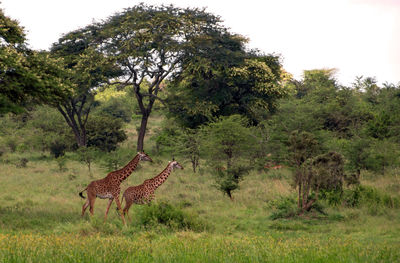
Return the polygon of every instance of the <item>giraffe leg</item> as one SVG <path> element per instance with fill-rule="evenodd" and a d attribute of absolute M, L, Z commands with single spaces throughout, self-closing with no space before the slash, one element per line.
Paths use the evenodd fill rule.
<path fill-rule="evenodd" d="M 127 216 L 129 221 L 130 221 L 129 213 L 129 209 L 132 204 L 133 203 L 128 203 L 126 200 L 126 204 L 124 209 L 123 210 L 123 214 Z"/>
<path fill-rule="evenodd" d="M 118 196 L 114 196 L 114 198 L 115 200 L 119 211 L 123 222 L 124 224 L 125 226 L 126 224 L 126 223 L 123 212 L 122 211 L 121 205 L 119 200 L 119 196 L 117 195 Z"/>
<path fill-rule="evenodd" d="M 83 217 L 86 210 L 89 205 L 89 201 L 88 199 L 82 207 L 82 217 Z"/>
<path fill-rule="evenodd" d="M 94 214 L 94 205 L 96 198 L 96 196 L 93 196 L 88 194 L 88 199 L 90 207 L 89 210 L 91 215 L 93 216 Z"/>
<path fill-rule="evenodd" d="M 109 199 L 109 202 L 106 210 L 105 215 L 104 221 L 106 221 L 109 210 L 110 207 L 113 201 L 113 199 Z"/>

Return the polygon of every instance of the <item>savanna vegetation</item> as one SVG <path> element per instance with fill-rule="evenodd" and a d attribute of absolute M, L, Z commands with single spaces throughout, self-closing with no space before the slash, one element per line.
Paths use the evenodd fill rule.
<path fill-rule="evenodd" d="M 397 262 L 400 254 L 400 84 L 380 84 L 373 78 L 359 76 L 350 87 L 338 84 L 333 69 L 307 70 L 301 79 L 295 79 L 282 68 L 280 56 L 246 48 L 246 39 L 224 28 L 219 17 L 200 9 L 182 9 L 171 6 L 152 6 L 141 4 L 117 13 L 105 20 L 65 34 L 48 52 L 28 49 L 23 28 L 0 11 L 0 261 L 5 262 Z M 142 149 L 155 161 L 142 163 L 122 185 L 123 190 L 158 175 L 174 157 L 186 168 L 174 172 L 156 192 L 156 200 L 149 205 L 132 205 L 127 226 L 123 225 L 114 204 L 105 223 L 103 219 L 108 201 L 97 199 L 94 216 L 80 216 L 83 202 L 78 195 L 90 182 L 124 166 Z"/>

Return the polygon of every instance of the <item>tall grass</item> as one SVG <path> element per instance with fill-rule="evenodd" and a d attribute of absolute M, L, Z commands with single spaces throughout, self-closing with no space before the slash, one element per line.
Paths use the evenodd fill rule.
<path fill-rule="evenodd" d="M 154 233 L 143 233 L 132 238 L 124 237 L 104 237 L 97 235 L 90 236 L 70 235 L 39 235 L 35 234 L 17 235 L 0 234 L 0 261 L 5 262 L 311 262 L 396 262 L 400 257 L 398 246 L 386 244 L 361 243 L 351 239 L 336 237 L 317 240 L 309 236 L 285 239 L 268 236 L 236 236 L 238 237 L 203 234 L 197 234 L 190 232 L 179 232 L 171 235 L 158 235 Z"/>
<path fill-rule="evenodd" d="M 102 222 L 108 200 L 96 199 L 94 217 L 87 214 L 81 219 L 81 208 L 84 202 L 77 194 L 92 180 L 103 178 L 109 172 L 99 163 L 95 163 L 90 175 L 86 166 L 76 161 L 71 155 L 67 155 L 64 169 L 60 169 L 58 163 L 53 159 L 40 153 L 18 152 L 3 154 L 0 158 L 0 262 L 396 262 L 400 256 L 400 215 L 397 203 L 399 199 L 400 182 L 396 170 L 384 176 L 365 175 L 362 179 L 366 196 L 358 207 L 325 207 L 328 216 L 317 218 L 299 218 L 272 220 L 271 216 L 282 201 L 296 199 L 295 192 L 290 185 L 291 171 L 286 169 L 266 173 L 253 171 L 241 182 L 239 190 L 234 193 L 234 202 L 213 187 L 213 177 L 201 166 L 200 172 L 195 174 L 189 169 L 173 172 L 168 179 L 156 192 L 156 200 L 152 206 L 131 206 L 127 227 L 123 225 L 113 203 L 107 222 Z M 154 155 L 154 163 L 143 162 L 121 186 L 123 192 L 128 186 L 140 184 L 146 179 L 153 177 L 164 169 L 170 158 Z M 134 141 L 127 141 L 123 145 L 129 155 L 135 156 Z M 17 165 L 22 158 L 27 158 L 27 167 Z M 134 128 L 129 125 L 129 131 L 134 133 Z M 189 168 L 189 162 L 182 165 Z"/>

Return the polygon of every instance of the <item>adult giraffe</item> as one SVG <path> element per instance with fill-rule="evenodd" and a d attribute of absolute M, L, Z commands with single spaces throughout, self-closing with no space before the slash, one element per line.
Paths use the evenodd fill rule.
<path fill-rule="evenodd" d="M 104 220 L 106 221 L 108 212 L 111 205 L 115 198 L 118 210 L 122 211 L 121 206 L 119 199 L 120 190 L 120 185 L 136 168 L 140 160 L 153 162 L 152 160 L 148 155 L 143 152 L 138 152 L 136 156 L 124 167 L 122 169 L 111 172 L 104 178 L 99 180 L 93 181 L 82 191 L 78 194 L 83 198 L 85 198 L 82 193 L 86 190 L 87 191 L 88 199 L 82 208 L 82 217 L 90 204 L 90 212 L 92 216 L 94 212 L 94 205 L 96 197 L 103 199 L 109 199 L 109 202 L 106 211 Z M 121 217 L 124 224 L 126 224 L 125 219 L 123 213 L 121 213 Z"/>
<path fill-rule="evenodd" d="M 133 203 L 138 204 L 143 204 L 150 203 L 154 198 L 154 193 L 157 188 L 166 181 L 171 172 L 176 168 L 183 169 L 183 166 L 178 163 L 178 162 L 173 160 L 172 162 L 170 161 L 165 169 L 158 175 L 153 178 L 145 180 L 141 185 L 135 186 L 130 187 L 126 189 L 123 195 L 122 200 L 125 198 L 125 202 L 126 204 L 123 210 L 123 215 L 127 214 L 130 207 Z"/>

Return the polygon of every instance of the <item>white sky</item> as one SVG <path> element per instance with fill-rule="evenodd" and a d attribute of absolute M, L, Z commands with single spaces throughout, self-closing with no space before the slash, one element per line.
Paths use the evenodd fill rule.
<path fill-rule="evenodd" d="M 356 76 L 376 77 L 379 82 L 400 83 L 400 0 L 191 0 L 85 0 L 0 0 L 5 15 L 17 20 L 25 28 L 30 46 L 35 49 L 48 49 L 62 34 L 90 24 L 94 20 L 98 21 L 106 18 L 114 13 L 142 2 L 149 4 L 173 4 L 179 7 L 206 7 L 208 12 L 221 16 L 225 25 L 235 32 L 250 38 L 249 47 L 258 49 L 267 53 L 282 54 L 284 68 L 297 78 L 301 77 L 303 70 L 325 68 L 338 68 L 336 76 L 341 84 L 349 86 Z"/>

